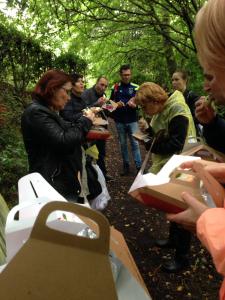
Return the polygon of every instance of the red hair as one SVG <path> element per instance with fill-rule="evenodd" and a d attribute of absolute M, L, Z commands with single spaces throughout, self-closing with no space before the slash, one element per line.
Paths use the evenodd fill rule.
<path fill-rule="evenodd" d="M 44 73 L 38 82 L 32 94 L 33 97 L 37 97 L 40 98 L 47 103 L 51 102 L 52 99 L 56 91 L 62 87 L 65 83 L 70 82 L 71 82 L 71 77 L 63 71 L 54 69 L 56 70 L 50 70 Z"/>

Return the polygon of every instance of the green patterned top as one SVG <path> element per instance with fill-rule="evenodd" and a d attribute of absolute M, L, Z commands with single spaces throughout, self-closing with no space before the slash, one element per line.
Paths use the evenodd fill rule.
<path fill-rule="evenodd" d="M 169 98 L 166 102 L 163 111 L 153 116 L 150 124 L 155 135 L 159 130 L 165 129 L 168 134 L 169 125 L 172 119 L 177 116 L 184 116 L 188 118 L 189 122 L 188 130 L 186 140 L 189 137 L 196 137 L 195 125 L 189 108 L 185 101 L 182 93 L 176 90 Z M 172 154 L 166 155 L 156 154 L 152 153 L 152 165 L 150 169 L 150 173 L 158 173 L 163 166 L 170 158 Z"/>

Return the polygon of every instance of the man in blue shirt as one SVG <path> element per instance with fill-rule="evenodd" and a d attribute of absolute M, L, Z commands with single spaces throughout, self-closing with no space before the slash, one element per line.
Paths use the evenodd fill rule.
<path fill-rule="evenodd" d="M 110 99 L 114 100 L 118 105 L 117 109 L 112 112 L 111 116 L 114 120 L 116 125 L 117 130 L 120 144 L 123 162 L 123 171 L 121 174 L 121 176 L 129 175 L 130 169 L 129 157 L 128 153 L 127 138 L 129 138 L 131 146 L 133 158 L 136 166 L 137 170 L 139 170 L 141 166 L 141 158 L 139 146 L 138 142 L 133 138 L 132 134 L 138 130 L 138 126 L 137 121 L 138 120 L 136 103 L 135 105 L 134 101 L 134 97 L 139 86 L 131 82 L 131 69 L 129 65 L 122 65 L 119 72 L 120 73 L 121 81 L 113 86 Z"/>

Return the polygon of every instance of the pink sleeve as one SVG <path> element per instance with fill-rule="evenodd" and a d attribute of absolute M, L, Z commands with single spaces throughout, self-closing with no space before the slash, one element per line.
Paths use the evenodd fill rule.
<path fill-rule="evenodd" d="M 218 272 L 225 276 L 225 208 L 213 208 L 205 211 L 197 221 L 197 233 L 198 237 L 202 243 L 209 251 L 213 259 L 215 265 Z"/>

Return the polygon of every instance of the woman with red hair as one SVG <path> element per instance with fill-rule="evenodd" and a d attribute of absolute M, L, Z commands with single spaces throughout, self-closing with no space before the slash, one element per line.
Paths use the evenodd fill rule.
<path fill-rule="evenodd" d="M 81 190 L 79 177 L 82 171 L 82 153 L 81 146 L 85 139 L 86 135 L 91 128 L 94 115 L 91 111 L 82 116 L 74 122 L 68 122 L 62 119 L 59 115 L 59 111 L 62 110 L 70 98 L 70 93 L 72 86 L 70 76 L 62 71 L 56 70 L 48 70 L 41 78 L 37 84 L 32 95 L 33 101 L 26 109 L 23 114 L 21 120 L 22 132 L 25 146 L 28 156 L 29 168 L 29 172 L 38 172 L 61 194 L 68 200 L 76 201 Z"/>

